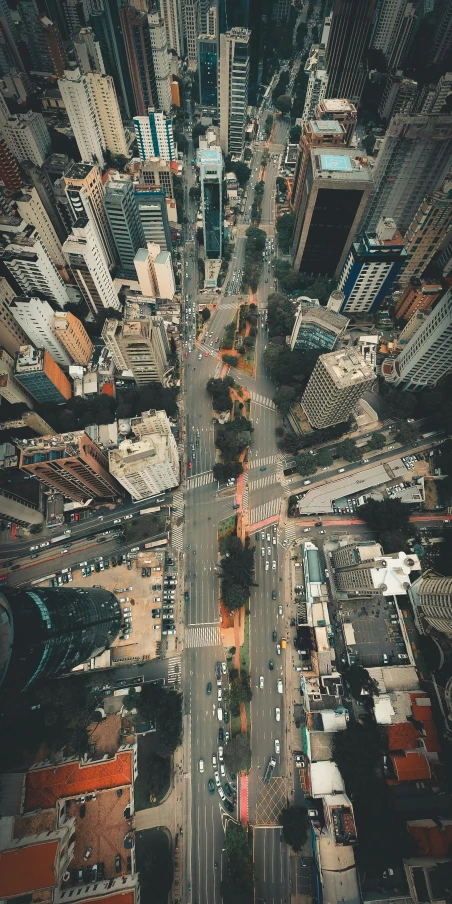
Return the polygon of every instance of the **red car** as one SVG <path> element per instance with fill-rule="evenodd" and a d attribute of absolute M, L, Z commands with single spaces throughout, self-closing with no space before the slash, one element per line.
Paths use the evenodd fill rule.
<path fill-rule="evenodd" d="M 205 357 L 208 358 L 209 356 L 209 352 L 205 352 Z"/>
<path fill-rule="evenodd" d="M 185 358 L 188 358 L 188 351 L 185 351 L 184 354 Z"/>
<path fill-rule="evenodd" d="M 192 469 L 192 463 L 190 460 L 188 463 L 188 468 L 191 469 Z"/>

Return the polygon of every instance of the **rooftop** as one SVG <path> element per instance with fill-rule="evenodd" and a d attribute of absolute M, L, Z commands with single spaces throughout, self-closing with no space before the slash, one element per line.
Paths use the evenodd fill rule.
<path fill-rule="evenodd" d="M 198 150 L 198 159 L 201 164 L 205 164 L 214 163 L 222 166 L 223 161 L 221 148 L 217 147 L 213 147 L 209 149 L 202 149 Z"/>
<path fill-rule="evenodd" d="M 375 379 L 375 374 L 373 368 L 367 364 L 358 352 L 353 349 L 342 349 L 322 355 L 320 359 L 323 366 L 329 373 L 334 381 L 335 386 L 340 390 L 345 389 L 358 383 Z"/>
<path fill-rule="evenodd" d="M 131 793 L 130 788 L 124 788 L 120 797 L 116 789 L 106 790 L 98 793 L 96 798 L 85 802 L 85 816 L 80 818 L 80 805 L 73 799 L 66 808 L 65 819 L 75 817 L 75 842 L 74 857 L 70 867 L 79 868 L 103 862 L 106 878 L 112 878 L 116 875 L 115 858 L 118 853 L 122 859 L 122 872 L 126 872 L 126 858 L 131 849 L 125 847 L 125 840 L 130 837 L 130 825 Z M 88 848 L 92 849 L 89 858 L 85 859 L 84 855 Z"/>
<path fill-rule="evenodd" d="M 56 860 L 59 844 L 56 839 L 51 841 L 28 845 L 13 849 L 0 851 L 0 895 L 1 899 L 15 897 L 36 891 L 55 887 L 57 881 L 56 870 Z"/>
<path fill-rule="evenodd" d="M 362 494 L 366 490 L 380 486 L 396 478 L 405 479 L 406 475 L 406 469 L 401 459 L 397 458 L 370 466 L 370 464 L 356 473 L 345 474 L 336 479 L 330 479 L 328 483 L 320 483 L 309 488 L 305 495 L 299 502 L 299 512 L 306 513 L 321 514 L 333 511 L 333 502 L 338 499 L 358 493 Z"/>
<path fill-rule="evenodd" d="M 362 183 L 369 183 L 372 179 L 372 169 L 368 162 L 366 157 L 361 156 L 347 148 L 339 146 L 334 148 L 334 153 L 328 154 L 322 153 L 320 148 L 313 148 L 311 151 L 311 160 L 313 172 L 316 179 L 331 179 L 338 182 L 344 182 L 351 183 L 355 182 Z"/>
<path fill-rule="evenodd" d="M 402 754 L 392 754 L 391 759 L 397 779 L 397 781 L 418 781 L 432 778 L 429 762 L 424 754 L 416 752 L 409 751 Z"/>
<path fill-rule="evenodd" d="M 310 768 L 311 790 L 312 797 L 322 797 L 326 794 L 331 794 L 334 792 L 344 792 L 344 784 L 339 770 L 335 763 L 331 761 L 321 762 L 311 763 Z"/>
<path fill-rule="evenodd" d="M 78 181 L 83 181 L 90 173 L 93 169 L 94 164 L 89 164 L 74 162 L 68 169 L 64 175 L 65 180 Z"/>
<path fill-rule="evenodd" d="M 26 779 L 25 810 L 33 810 L 39 808 L 47 808 L 55 806 L 58 799 L 72 797 L 105 789 L 118 788 L 130 785 L 132 781 L 132 763 L 133 755 L 132 750 L 120 752 L 113 758 L 94 763 L 82 764 L 78 762 L 71 762 L 56 766 L 33 769 L 28 773 Z"/>

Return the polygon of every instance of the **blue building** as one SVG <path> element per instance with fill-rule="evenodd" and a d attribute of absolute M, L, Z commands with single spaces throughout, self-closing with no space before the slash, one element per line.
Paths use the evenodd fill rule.
<path fill-rule="evenodd" d="M 386 296 L 405 265 L 407 258 L 407 252 L 402 238 L 393 219 L 381 217 L 375 234 L 365 233 L 360 242 L 353 243 L 339 278 L 338 287 L 345 295 L 341 310 L 345 313 L 365 313 L 377 311 Z"/>
<path fill-rule="evenodd" d="M 343 334 L 349 322 L 348 318 L 325 307 L 320 306 L 318 300 L 302 297 L 298 308 L 294 325 L 290 339 L 291 350 L 296 349 L 320 349 L 326 352 L 333 350 L 339 337 Z"/>
<path fill-rule="evenodd" d="M 201 188 L 201 198 L 203 221 L 204 244 L 206 268 L 206 274 L 205 285 L 215 285 L 221 263 L 223 243 L 223 157 L 220 147 L 214 147 L 207 150 L 202 149 L 198 151 L 197 159 L 198 163 Z M 217 265 L 207 266 L 209 261 L 216 261 Z"/>
<path fill-rule="evenodd" d="M 109 179 L 107 185 L 104 200 L 105 209 L 120 262 L 122 275 L 127 278 L 135 279 L 134 257 L 139 248 L 143 248 L 146 243 L 145 237 L 132 182 L 127 179 Z"/>
<path fill-rule="evenodd" d="M 200 105 L 207 107 L 217 107 L 218 103 L 218 92 L 217 87 L 218 71 L 218 42 L 217 37 L 203 34 L 198 36 L 198 69 Z"/>

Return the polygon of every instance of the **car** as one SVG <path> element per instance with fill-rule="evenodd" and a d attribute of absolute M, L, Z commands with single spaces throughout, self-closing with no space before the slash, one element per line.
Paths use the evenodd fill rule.
<path fill-rule="evenodd" d="M 207 687 L 207 695 L 209 695 L 210 696 L 212 692 L 212 683 L 210 682 L 208 682 Z"/>
<path fill-rule="evenodd" d="M 269 561 L 267 560 L 265 564 L 265 570 L 268 571 L 269 569 Z"/>
<path fill-rule="evenodd" d="M 92 851 L 92 847 L 88 847 L 85 851 L 84 856 L 84 860 L 88 860 L 91 855 Z"/>
<path fill-rule="evenodd" d="M 276 571 L 276 561 L 272 561 L 272 570 Z"/>
<path fill-rule="evenodd" d="M 117 519 L 115 519 L 113 520 L 113 524 L 116 524 L 121 523 L 121 518 Z"/>
<path fill-rule="evenodd" d="M 282 605 L 279 605 L 278 608 L 278 615 L 281 616 L 283 615 L 283 609 Z"/>
<path fill-rule="evenodd" d="M 369 463 L 369 459 L 367 458 L 363 458 L 363 463 Z"/>
<path fill-rule="evenodd" d="M 188 463 L 188 468 L 191 469 L 192 469 L 192 463 L 190 460 Z"/>
<path fill-rule="evenodd" d="M 261 472 L 266 471 L 266 466 L 261 466 L 260 469 Z"/>
<path fill-rule="evenodd" d="M 222 689 L 223 688 L 219 687 L 217 689 L 217 698 L 218 702 L 221 702 L 222 700 Z"/>
<path fill-rule="evenodd" d="M 227 670 L 226 663 L 225 661 L 222 661 L 221 666 L 221 670 L 223 675 L 226 675 Z"/>
<path fill-rule="evenodd" d="M 270 557 L 271 553 L 271 548 L 270 545 L 267 549 L 267 555 L 269 555 Z"/>
<path fill-rule="evenodd" d="M 223 777 L 225 777 L 226 772 L 224 763 L 222 761 L 220 764 L 220 775 Z"/>
<path fill-rule="evenodd" d="M 229 723 L 229 712 L 226 710 L 224 710 L 224 723 L 227 724 Z"/>
<path fill-rule="evenodd" d="M 233 792 L 231 787 L 229 783 L 227 782 L 223 785 L 223 789 L 226 795 L 233 797 Z"/>
<path fill-rule="evenodd" d="M 408 654 L 404 653 L 398 653 L 398 658 L 402 660 L 408 660 L 409 658 Z"/>
<path fill-rule="evenodd" d="M 218 734 L 218 738 L 219 744 L 222 744 L 224 739 L 224 735 L 223 728 L 219 728 Z"/>
<path fill-rule="evenodd" d="M 222 763 L 223 761 L 224 754 L 224 750 L 223 746 L 220 745 L 218 749 L 218 754 L 219 762 Z"/>
<path fill-rule="evenodd" d="M 280 643 L 277 643 L 276 648 L 277 655 L 281 655 L 281 647 Z"/>
<path fill-rule="evenodd" d="M 204 771 L 204 760 L 205 759 L 201 758 L 199 760 L 199 769 L 200 773 L 203 773 Z"/>
<path fill-rule="evenodd" d="M 311 529 L 308 527 L 306 528 L 304 528 L 303 531 L 305 533 L 310 532 Z"/>
<path fill-rule="evenodd" d="M 217 758 L 215 753 L 213 753 L 212 756 L 212 764 L 215 769 L 217 766 Z"/>
<path fill-rule="evenodd" d="M 218 770 L 215 770 L 214 775 L 215 782 L 218 788 L 220 785 L 220 778 Z"/>
<path fill-rule="evenodd" d="M 129 515 L 125 515 L 123 520 L 130 520 L 134 517 L 133 516 L 132 514 L 127 514 Z"/>
<path fill-rule="evenodd" d="M 271 658 L 269 661 L 269 670 L 273 670 L 274 668 L 274 662 Z"/>
<path fill-rule="evenodd" d="M 282 543 L 282 547 L 285 549 L 287 545 L 287 541 L 285 538 Z"/>
<path fill-rule="evenodd" d="M 280 753 L 280 741 L 277 739 L 275 739 L 275 753 L 279 755 Z"/>
<path fill-rule="evenodd" d="M 278 721 L 279 722 L 281 718 L 281 712 L 279 707 L 276 707 L 275 710 L 275 715 L 276 721 Z"/>
<path fill-rule="evenodd" d="M 208 790 L 210 795 L 214 795 L 215 791 L 215 784 L 213 779 L 211 777 L 208 781 Z"/>
<path fill-rule="evenodd" d="M 202 353 L 201 353 L 198 355 L 198 359 L 201 360 L 202 360 Z"/>
<path fill-rule="evenodd" d="M 277 684 L 277 689 L 278 693 L 283 693 L 283 684 L 282 679 L 278 679 Z"/>
<path fill-rule="evenodd" d="M 261 675 L 259 678 L 259 688 L 262 689 L 264 688 L 264 676 Z"/>
<path fill-rule="evenodd" d="M 222 787 L 221 788 L 221 784 L 218 788 L 218 793 L 222 801 L 225 801 L 226 797 Z"/>
<path fill-rule="evenodd" d="M 223 805 L 229 813 L 233 813 L 234 811 L 234 806 L 232 802 L 225 797 L 223 801 Z"/>
<path fill-rule="evenodd" d="M 263 533 L 261 533 L 261 540 L 264 541 L 265 541 L 265 534 Z"/>
<path fill-rule="evenodd" d="M 264 557 L 265 555 L 265 547 L 262 547 L 261 550 L 261 556 Z"/>

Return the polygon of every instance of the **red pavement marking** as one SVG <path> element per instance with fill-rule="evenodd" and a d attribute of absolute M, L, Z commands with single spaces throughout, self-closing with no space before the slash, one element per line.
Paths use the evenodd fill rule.
<path fill-rule="evenodd" d="M 249 533 L 255 532 L 267 526 L 279 521 L 279 515 L 275 515 L 267 519 L 249 526 Z"/>
<path fill-rule="evenodd" d="M 239 779 L 240 783 L 240 822 L 245 828 L 248 824 L 248 775 L 241 775 Z"/>
<path fill-rule="evenodd" d="M 229 365 L 228 365 L 224 363 L 223 364 L 221 372 L 221 377 L 223 380 L 227 373 Z"/>

